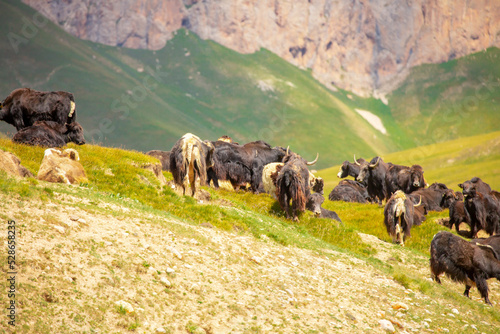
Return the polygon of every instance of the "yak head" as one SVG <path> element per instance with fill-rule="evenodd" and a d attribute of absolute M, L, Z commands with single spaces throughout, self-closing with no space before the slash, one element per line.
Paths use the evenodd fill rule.
<path fill-rule="evenodd" d="M 355 160 L 355 163 L 360 166 L 360 170 L 357 179 L 359 182 L 363 182 L 367 177 L 370 171 L 378 167 L 379 163 L 380 163 L 381 159 L 380 157 L 374 157 L 370 163 L 367 163 L 361 164 Z"/>
<path fill-rule="evenodd" d="M 306 209 L 307 209 L 313 212 L 316 217 L 319 217 L 321 214 L 321 206 L 324 202 L 324 198 L 321 194 L 317 193 L 311 193 L 307 199 L 306 205 Z"/>
<path fill-rule="evenodd" d="M 303 161 L 307 166 L 313 165 L 317 162 L 319 157 L 319 153 L 317 153 L 316 159 L 310 162 L 309 162 L 304 159 L 299 155 L 296 153 L 290 151 L 289 148 L 290 147 L 287 147 L 285 155 L 282 161 L 285 164 L 292 160 L 299 159 Z"/>
<path fill-rule="evenodd" d="M 445 208 L 449 208 L 451 205 L 453 203 L 458 200 L 459 200 L 455 192 L 451 189 L 448 189 L 443 193 L 442 198 L 440 205 L 441 207 Z"/>
<path fill-rule="evenodd" d="M 470 181 L 466 181 L 466 182 L 459 184 L 458 186 L 464 190 L 462 191 L 465 198 L 472 198 L 476 196 L 476 184 Z"/>
<path fill-rule="evenodd" d="M 354 163 L 350 163 L 350 162 L 346 160 L 340 167 L 339 172 L 337 175 L 338 178 L 344 178 L 348 176 L 349 175 L 355 175 L 359 174 L 359 167 L 362 163 L 363 165 L 367 161 L 362 158 L 356 159 L 355 154 L 354 157 Z"/>
<path fill-rule="evenodd" d="M 410 170 L 411 180 L 413 187 L 417 188 L 421 188 L 425 187 L 426 182 L 425 182 L 423 174 L 424 173 L 423 168 L 419 165 L 414 165 L 410 167 Z"/>
<path fill-rule="evenodd" d="M 85 144 L 85 142 L 83 130 L 82 126 L 77 122 L 73 122 L 71 123 L 65 124 L 66 130 L 63 134 L 66 136 L 66 141 L 69 142 L 73 142 L 79 145 L 81 145 Z"/>

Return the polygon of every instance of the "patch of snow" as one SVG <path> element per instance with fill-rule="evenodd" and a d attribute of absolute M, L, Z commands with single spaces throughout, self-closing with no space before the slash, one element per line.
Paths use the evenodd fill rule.
<path fill-rule="evenodd" d="M 379 117 L 368 111 L 359 109 L 355 109 L 355 111 L 359 114 L 366 120 L 377 130 L 386 135 L 387 131 L 383 124 L 381 119 Z"/>
<path fill-rule="evenodd" d="M 270 91 L 274 92 L 274 88 L 270 82 L 268 80 L 268 82 L 261 80 L 260 79 L 257 83 L 258 88 L 262 90 L 263 92 Z"/>

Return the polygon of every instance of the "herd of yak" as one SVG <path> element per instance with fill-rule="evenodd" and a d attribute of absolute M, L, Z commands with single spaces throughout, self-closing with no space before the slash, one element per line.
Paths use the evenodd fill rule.
<path fill-rule="evenodd" d="M 340 168 L 338 178 L 354 177 L 354 180 L 341 180 L 328 196 L 329 200 L 365 203 L 385 203 L 384 214 L 384 224 L 393 241 L 403 245 L 413 225 L 421 225 L 429 211 L 439 211 L 448 207 L 450 219 L 446 224 L 450 229 L 454 226 L 459 234 L 475 239 L 468 241 L 444 230 L 435 235 L 430 246 L 430 265 L 433 278 L 440 283 L 439 275 L 445 273 L 455 281 L 465 283 L 466 287 L 464 295 L 468 296 L 472 284 L 476 285 L 486 303 L 490 304 L 486 280 L 494 277 L 500 280 L 500 229 L 500 194 L 479 178 L 475 177 L 461 184 L 462 192 L 455 192 L 442 183 L 426 184 L 421 166 L 415 165 L 409 167 L 385 162 L 378 156 L 369 161 L 354 158 L 354 162 L 345 161 Z M 229 182 L 235 190 L 243 188 L 256 193 L 267 192 L 275 197 L 288 218 L 297 221 L 300 213 L 309 210 L 319 217 L 330 218 L 342 222 L 335 212 L 322 208 L 324 181 L 309 171 L 308 166 L 317 162 L 318 156 L 310 163 L 288 148 L 271 146 L 263 141 L 256 141 L 241 145 L 224 136 L 215 141 L 202 140 L 189 132 L 178 140 L 170 151 L 150 151 L 146 153 L 161 160 L 163 169 L 171 172 L 176 186 L 182 189 L 183 195 L 189 187 L 194 197 L 197 184 L 218 187 L 220 181 Z M 47 147 L 60 147 L 69 142 L 84 144 L 83 128 L 76 121 L 76 107 L 73 94 L 61 91 L 53 92 L 41 92 L 27 88 L 13 90 L 0 104 L 0 119 L 16 127 L 17 133 L 11 138 L 14 142 Z M 478 230 L 483 230 L 492 237 L 477 239 Z M 462 222 L 470 226 L 470 232 L 460 231 L 459 227 Z"/>

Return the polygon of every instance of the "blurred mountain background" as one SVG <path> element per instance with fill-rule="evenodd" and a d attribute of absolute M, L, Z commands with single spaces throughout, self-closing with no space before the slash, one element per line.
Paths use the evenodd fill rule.
<path fill-rule="evenodd" d="M 152 149 L 168 150 L 183 133 L 192 132 L 205 139 L 214 140 L 225 133 L 241 143 L 262 139 L 273 145 L 288 146 L 308 158 L 320 153 L 319 167 L 326 167 L 352 158 L 353 154 L 367 158 L 418 146 L 500 130 L 500 61 L 500 3 L 494 0 L 458 1 L 422 0 L 402 3 L 397 1 L 252 1 L 132 0 L 116 2 L 94 1 L 27 1 L 0 1 L 2 16 L 0 45 L 0 82 L 1 100 L 17 87 L 29 87 L 40 90 L 66 90 L 74 93 L 77 104 L 78 120 L 85 128 L 87 140 L 105 145 L 146 151 Z M 3 122 L 0 131 L 8 135 L 16 130 Z"/>

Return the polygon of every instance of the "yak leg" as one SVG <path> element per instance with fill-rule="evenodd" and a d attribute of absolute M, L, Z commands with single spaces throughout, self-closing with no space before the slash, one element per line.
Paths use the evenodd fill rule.
<path fill-rule="evenodd" d="M 404 246 L 403 234 L 401 228 L 399 221 L 396 225 L 396 229 L 395 230 L 396 232 L 397 242 L 403 246 Z"/>
<path fill-rule="evenodd" d="M 485 278 L 481 276 L 476 276 L 475 274 L 475 280 L 476 286 L 479 291 L 481 295 L 484 299 L 486 304 L 492 305 L 488 297 L 488 287 L 487 282 Z"/>
<path fill-rule="evenodd" d="M 290 219 L 290 200 L 287 195 L 286 197 L 285 195 L 285 211 L 287 219 Z"/>
<path fill-rule="evenodd" d="M 194 172 L 191 176 L 191 173 L 189 176 L 189 180 L 191 191 L 191 196 L 194 197 L 196 190 L 196 183 L 195 185 L 196 179 Z"/>
<path fill-rule="evenodd" d="M 464 293 L 462 294 L 468 298 L 470 298 L 469 294 L 471 287 L 470 285 L 466 284 Z"/>

